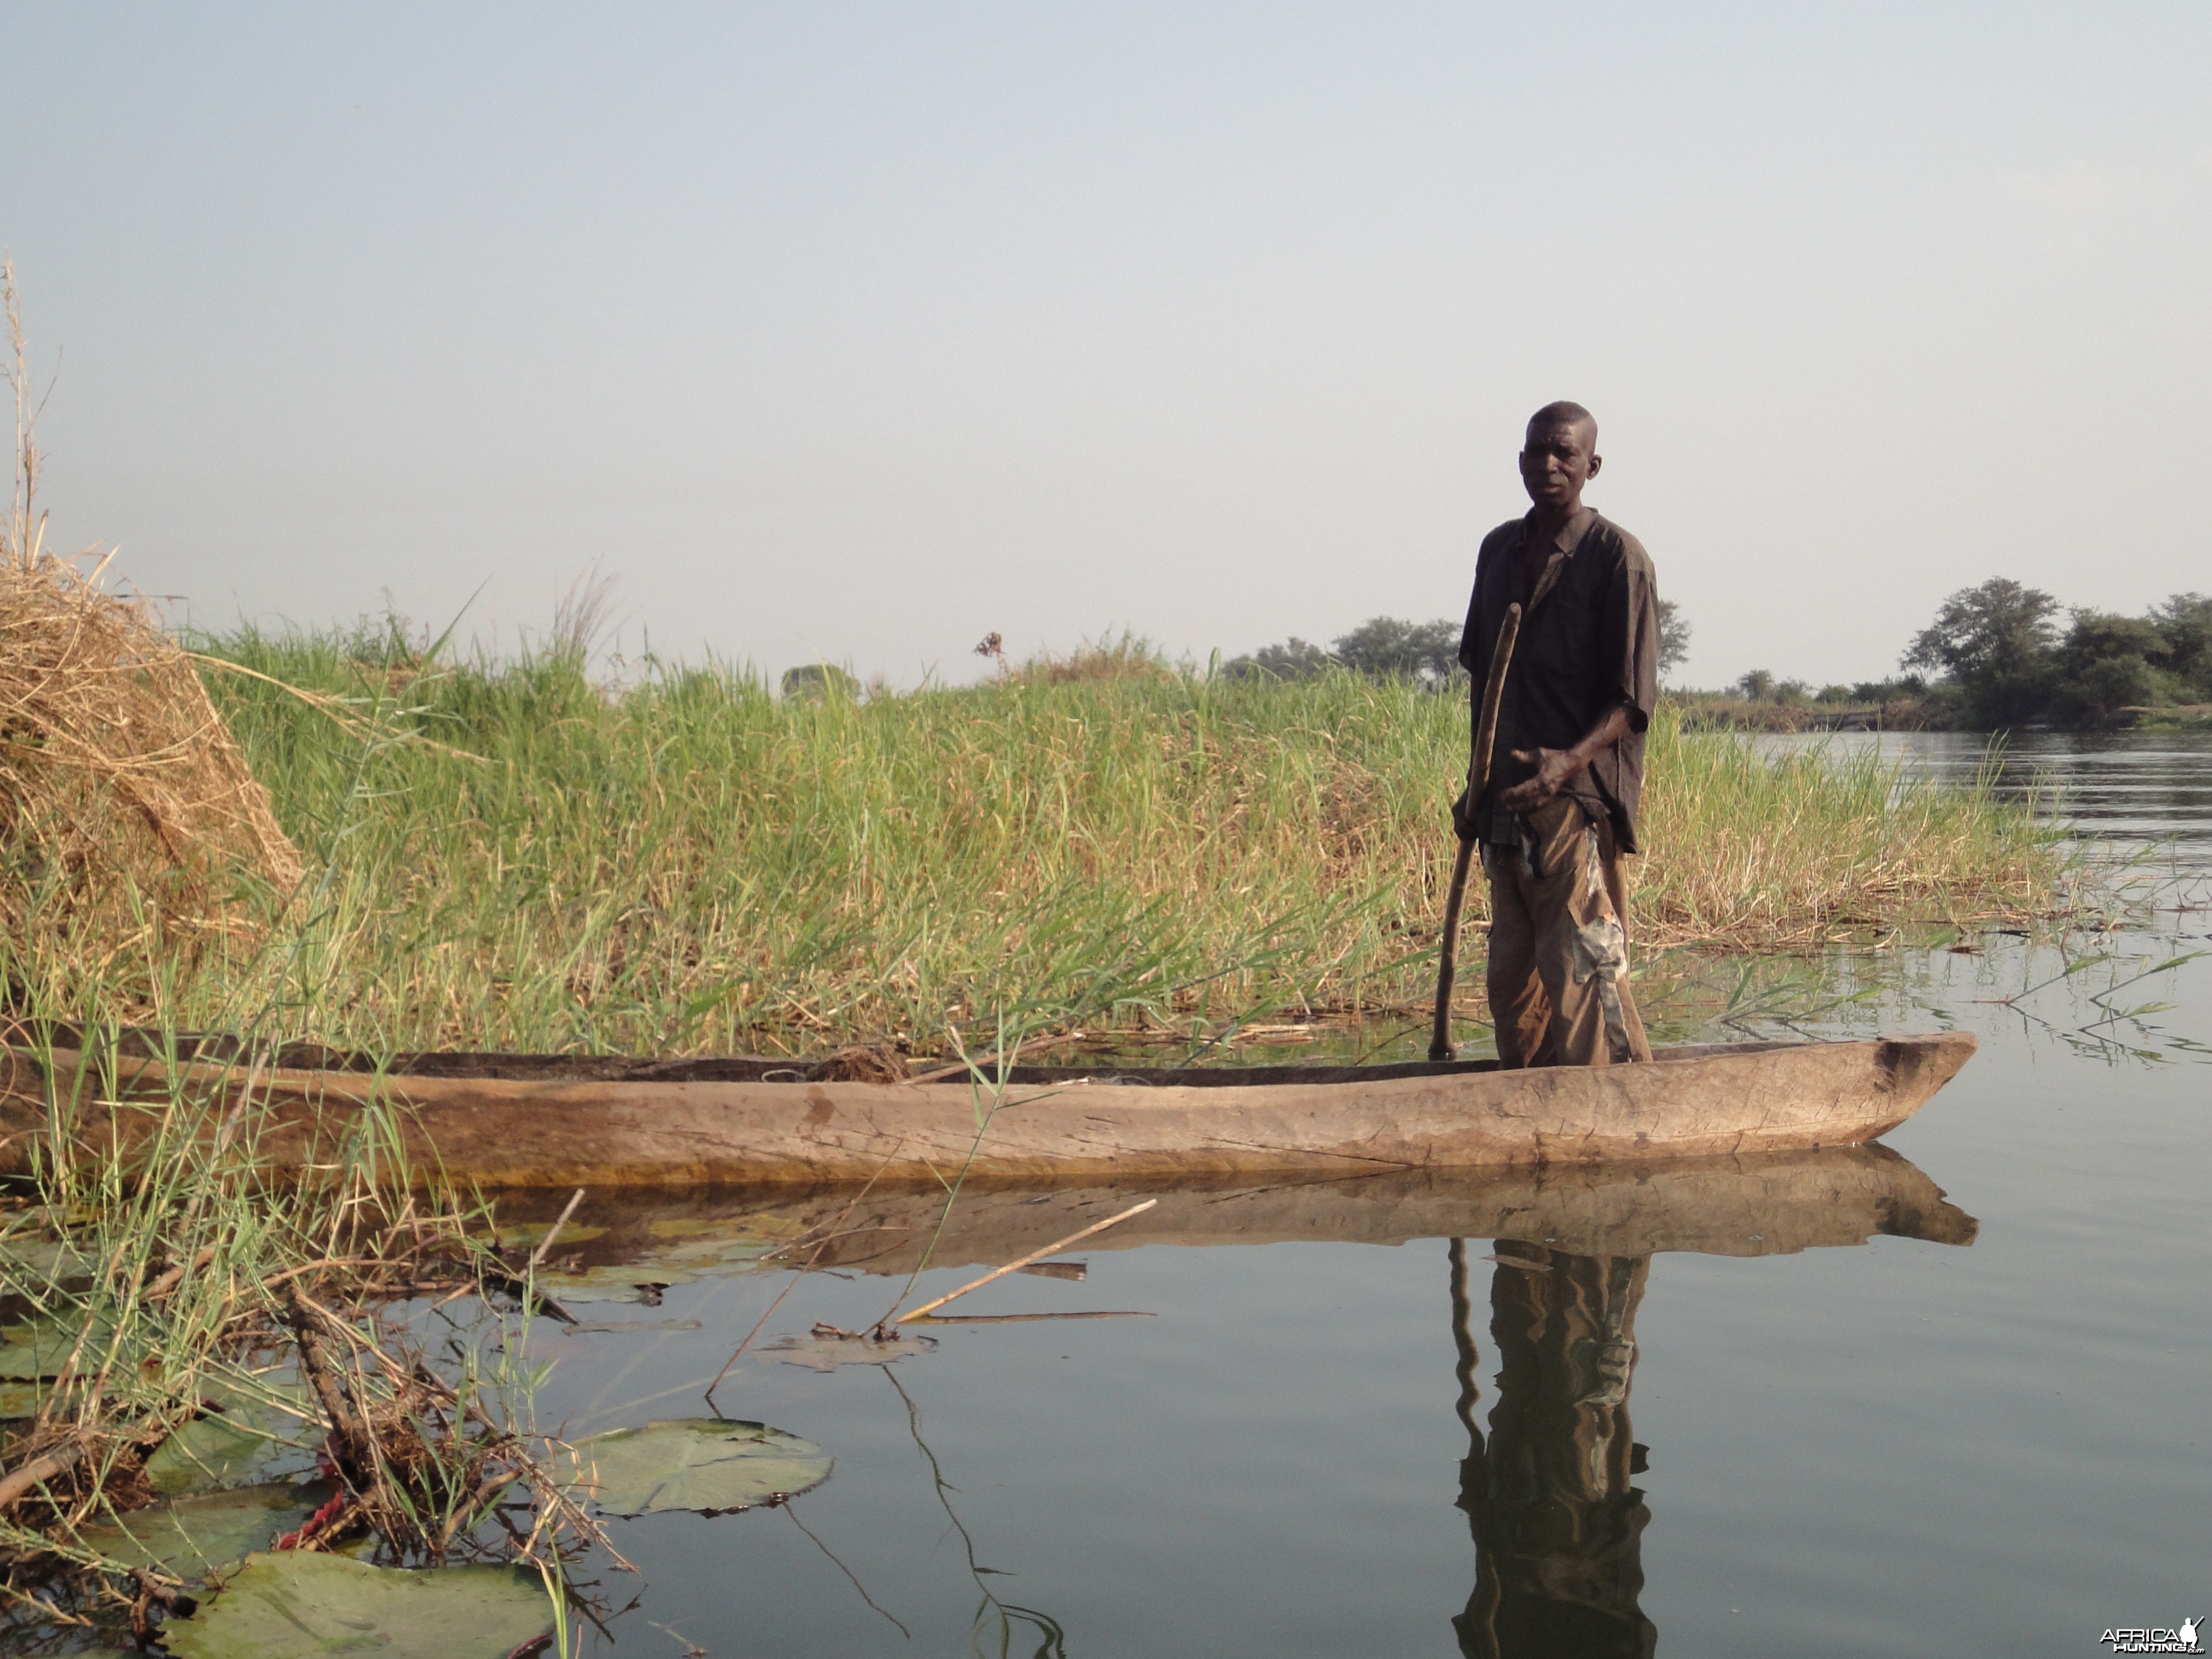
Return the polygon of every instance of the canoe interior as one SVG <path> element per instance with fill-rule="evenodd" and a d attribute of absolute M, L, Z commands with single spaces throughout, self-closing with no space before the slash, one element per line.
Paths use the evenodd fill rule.
<path fill-rule="evenodd" d="M 385 1057 L 307 1042 L 282 1045 L 267 1062 L 280 1069 L 343 1074 L 566 1084 L 569 1083 L 735 1082 L 802 1085 L 819 1081 L 818 1061 L 801 1058 L 744 1055 L 668 1058 L 456 1052 L 401 1053 Z M 1326 1065 L 1172 1066 L 1017 1065 L 1003 1079 L 1014 1085 L 1110 1081 L 1121 1086 L 1256 1087 L 1285 1085 L 1353 1085 L 1394 1079 L 1489 1073 L 1499 1069 L 1496 1060 Z M 120 1057 L 220 1064 L 241 1059 L 246 1046 L 233 1035 L 179 1034 L 172 1042 L 149 1031 L 125 1028 L 116 1040 Z M 7 1033 L 7 1042 L 20 1048 L 82 1048 L 82 1030 L 57 1022 Z M 1654 1051 L 1657 1060 L 1767 1052 L 1813 1045 L 1780 1042 L 1679 1046 Z M 945 1070 L 942 1060 L 915 1063 L 916 1073 Z M 995 1084 L 1000 1073 L 986 1065 L 983 1074 Z M 964 1079 L 957 1073 L 941 1080 L 956 1084 Z"/>

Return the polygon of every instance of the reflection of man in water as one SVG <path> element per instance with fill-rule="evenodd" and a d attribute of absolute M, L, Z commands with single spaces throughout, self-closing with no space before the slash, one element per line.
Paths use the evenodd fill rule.
<path fill-rule="evenodd" d="M 1492 907 L 1486 986 L 1502 1066 L 1599 1065 L 1649 1059 L 1651 1054 L 1629 988 L 1625 887 L 1617 860 L 1636 852 L 1646 726 L 1656 706 L 1658 640 L 1656 580 L 1651 562 L 1637 539 L 1581 503 L 1583 485 L 1601 470 L 1594 417 L 1577 404 L 1553 403 L 1530 419 L 1519 465 L 1532 509 L 1484 538 L 1459 655 L 1479 700 L 1509 605 L 1519 603 L 1524 613 L 1501 697 L 1490 785 L 1478 801 L 1463 795 L 1453 809 L 1458 835 L 1480 842 Z"/>
<path fill-rule="evenodd" d="M 1470 1429 L 1471 1453 L 1462 1466 L 1460 1505 L 1468 1513 L 1477 1549 L 1476 1586 L 1464 1613 L 1453 1620 L 1462 1653 L 1485 1659 L 1643 1659 L 1656 1650 L 1656 1629 L 1637 1607 L 1643 1583 L 1638 1543 L 1649 1511 L 1630 1478 L 1642 1468 L 1641 1449 L 1633 1445 L 1626 1404 L 1635 1356 L 1632 1320 L 1645 1283 L 1649 1257 L 1583 1257 L 1534 1246 L 1500 1241 L 1492 1291 L 1492 1334 L 1501 1366 L 1486 1448 L 1471 1422 L 1473 1346 L 1465 1331 L 1463 1255 L 1455 1245 L 1455 1306 L 1461 1313 L 1462 1414 Z"/>

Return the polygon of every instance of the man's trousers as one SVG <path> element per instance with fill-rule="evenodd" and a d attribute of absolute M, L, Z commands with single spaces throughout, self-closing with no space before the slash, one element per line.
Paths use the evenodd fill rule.
<path fill-rule="evenodd" d="M 1508 1069 L 1540 1066 L 1600 1066 L 1650 1059 L 1650 1048 L 1630 991 L 1624 889 L 1609 822 L 1592 822 L 1577 801 L 1562 794 L 1526 817 L 1510 819 L 1519 831 L 1516 846 L 1485 843 L 1480 850 L 1489 885 L 1492 916 L 1486 986 L 1500 1063 Z"/>

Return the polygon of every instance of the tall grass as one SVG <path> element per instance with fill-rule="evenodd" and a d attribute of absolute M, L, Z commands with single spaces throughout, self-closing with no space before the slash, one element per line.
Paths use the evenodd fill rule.
<path fill-rule="evenodd" d="M 374 1107 L 314 1183 L 277 1183 L 258 1153 L 252 1066 L 240 1061 L 240 1098 L 185 1078 L 170 1049 L 167 1096 L 133 1095 L 149 1135 L 127 1158 L 94 1146 L 72 1147 L 65 1127 L 89 1093 L 114 1097 L 117 1074 L 137 1065 L 112 1028 L 72 1031 L 66 1052 L 39 1040 L 58 1027 L 36 1017 L 11 1030 L 11 1105 L 43 1085 L 49 1128 L 31 1138 L 32 1170 L 0 1194 L 0 1307 L 10 1380 L 1 1387 L 0 1620 L 87 1624 L 113 1637 L 121 1621 L 143 1638 L 155 1607 L 190 1613 L 190 1563 L 150 1564 L 127 1539 L 166 1537 L 150 1503 L 312 1469 L 319 1452 L 337 1474 L 301 1510 L 301 1548 L 367 1538 L 381 1559 L 416 1565 L 459 1556 L 527 1560 L 558 1585 L 563 1556 L 598 1531 L 544 1460 L 552 1444 L 529 1421 L 537 1374 L 522 1351 L 533 1287 L 483 1245 L 489 1211 L 438 1188 L 412 1193 L 389 1114 Z M 405 1310 L 424 1291 L 475 1296 L 476 1328 L 449 1317 L 435 1347 Z M 484 1525 L 491 1504 L 520 1496 L 541 1522 L 527 1536 Z"/>
<path fill-rule="evenodd" d="M 267 953 L 218 942 L 193 965 L 143 963 L 139 1013 L 178 1028 L 219 1026 L 239 1008 L 271 1005 L 284 1034 L 351 1047 L 658 1052 L 786 1051 L 895 1036 L 941 1052 L 949 1030 L 1137 1024 L 1277 1006 L 1337 1009 L 1412 1005 L 1425 994 L 1451 851 L 1445 809 L 1465 761 L 1465 702 L 1345 674 L 1297 684 L 1219 682 L 1158 672 L 1085 678 L 1015 673 L 984 688 L 780 702 L 743 671 L 651 662 L 620 691 L 595 685 L 573 649 L 503 664 L 393 659 L 390 641 L 246 631 L 202 644 L 228 662 L 380 715 L 422 739 L 363 750 L 356 734 L 264 679 L 211 671 L 210 684 L 295 841 L 333 848 L 308 883 L 313 908 L 279 989 Z M 1876 758 L 1763 757 L 1729 737 L 1686 737 L 1665 714 L 1651 732 L 1646 841 L 1634 925 L 1644 943 L 1802 947 L 1856 929 L 2030 913 L 2050 904 L 2059 854 L 2025 812 L 1985 793 L 1905 783 Z"/>

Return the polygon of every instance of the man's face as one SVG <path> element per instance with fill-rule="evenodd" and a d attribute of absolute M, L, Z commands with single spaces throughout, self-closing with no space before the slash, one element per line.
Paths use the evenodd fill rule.
<path fill-rule="evenodd" d="M 1531 426 L 1519 461 L 1523 483 L 1531 501 L 1540 507 L 1571 513 L 1578 505 L 1584 484 L 1599 472 L 1602 459 L 1594 453 L 1595 432 L 1587 422 L 1565 422 Z"/>

